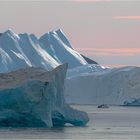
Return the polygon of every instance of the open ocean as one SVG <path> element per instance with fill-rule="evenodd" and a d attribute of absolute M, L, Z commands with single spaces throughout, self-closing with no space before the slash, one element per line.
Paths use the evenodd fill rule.
<path fill-rule="evenodd" d="M 106 109 L 98 109 L 97 106 L 87 105 L 73 105 L 73 107 L 77 108 L 77 109 L 85 111 L 89 114 L 90 120 L 86 127 L 77 127 L 69 125 L 65 127 L 61 128 L 41 129 L 11 129 L 13 128 L 5 129 L 0 129 L 0 139 L 10 139 L 8 140 L 15 139 L 21 140 L 26 139 L 34 139 L 59 140 L 64 140 L 62 139 L 71 140 L 77 140 L 75 139 L 82 140 L 86 140 L 90 139 L 97 140 L 140 140 L 140 107 L 130 107 L 114 106 L 110 106 L 110 108 Z"/>

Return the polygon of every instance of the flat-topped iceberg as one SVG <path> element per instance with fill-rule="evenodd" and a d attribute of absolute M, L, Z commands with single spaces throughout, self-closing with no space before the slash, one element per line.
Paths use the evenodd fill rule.
<path fill-rule="evenodd" d="M 45 70 L 38 68 L 33 68 L 21 69 L 10 73 L 6 73 L 0 74 L 0 127 L 44 127 L 63 126 L 66 122 L 74 125 L 84 125 L 90 120 L 85 112 L 79 111 L 72 108 L 66 104 L 63 95 L 64 85 L 64 81 L 66 73 L 67 68 L 67 64 L 64 64 L 51 71 L 46 72 Z"/>
<path fill-rule="evenodd" d="M 98 69 L 92 72 L 91 69 L 95 67 L 90 67 L 92 68 L 90 69 L 85 69 L 81 68 L 77 69 L 77 73 L 75 68 L 73 71 L 74 71 L 73 73 L 70 69 L 67 75 L 69 75 L 68 76 L 65 82 L 65 95 L 67 103 L 82 104 L 107 104 L 118 105 L 131 104 L 140 104 L 138 100 L 134 100 L 134 102 L 131 101 L 131 99 L 140 99 L 140 67 L 137 67 L 129 66 L 127 67 L 103 69 L 96 67 Z M 73 74 L 75 71 L 75 75 Z"/>

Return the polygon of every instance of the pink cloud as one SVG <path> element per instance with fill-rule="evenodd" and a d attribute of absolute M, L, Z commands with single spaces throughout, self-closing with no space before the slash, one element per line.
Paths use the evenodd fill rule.
<path fill-rule="evenodd" d="M 89 55 L 108 56 L 134 56 L 140 54 L 140 48 L 74 48 L 80 52 L 89 54 Z"/>
<path fill-rule="evenodd" d="M 122 20 L 140 20 L 140 16 L 116 16 L 112 17 L 113 19 Z"/>
<path fill-rule="evenodd" d="M 129 65 L 126 64 L 105 64 L 102 66 L 109 67 L 124 67 Z M 131 66 L 133 66 L 132 64 Z M 138 64 L 137 66 L 139 66 Z M 135 65 L 134 64 L 134 66 L 135 66 Z"/>
<path fill-rule="evenodd" d="M 113 0 L 75 0 L 73 1 L 80 2 L 109 2 Z"/>

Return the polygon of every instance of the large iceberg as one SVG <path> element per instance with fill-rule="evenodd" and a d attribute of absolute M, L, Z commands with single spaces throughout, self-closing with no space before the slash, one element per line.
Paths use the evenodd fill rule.
<path fill-rule="evenodd" d="M 66 104 L 63 96 L 64 84 L 65 75 L 66 75 L 67 64 L 58 66 L 56 69 L 47 72 L 40 68 L 30 68 L 22 69 L 8 73 L 4 73 L 0 74 L 0 127 L 45 127 L 62 126 L 67 123 L 79 126 L 84 125 L 89 121 L 87 114 L 84 112 L 76 110 L 72 108 Z"/>
<path fill-rule="evenodd" d="M 70 69 L 71 68 L 88 64 L 86 60 L 77 52 L 73 49 L 70 43 L 62 31 L 63 30 L 60 30 L 49 32 L 45 34 L 38 39 L 34 34 L 26 34 L 28 33 L 18 34 L 14 33 L 12 30 L 8 30 L 3 33 L 0 34 L 0 73 L 9 72 L 20 69 L 20 68 L 35 67 L 39 67 L 43 68 L 47 70 L 51 70 L 61 64 L 68 63 Z"/>
<path fill-rule="evenodd" d="M 139 99 L 140 97 L 140 67 L 135 67 L 131 66 L 118 68 L 101 68 L 96 66 L 94 71 L 92 73 L 93 64 L 90 69 L 86 69 L 81 67 L 79 69 L 77 68 L 78 72 L 76 73 L 76 69 L 70 70 L 69 71 L 67 75 L 69 75 L 68 76 L 65 83 L 65 96 L 66 100 L 68 103 L 81 104 L 104 104 L 123 105 L 127 103 L 125 101 L 132 103 L 131 102 L 132 99 Z"/>

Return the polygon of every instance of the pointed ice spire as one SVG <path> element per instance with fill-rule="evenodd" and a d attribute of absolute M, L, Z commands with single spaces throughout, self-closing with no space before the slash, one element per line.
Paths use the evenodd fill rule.
<path fill-rule="evenodd" d="M 67 37 L 63 31 L 61 30 L 63 29 L 59 29 L 55 31 L 54 30 L 47 33 L 46 33 L 39 38 L 40 42 L 41 41 L 45 40 L 44 42 L 44 44 L 47 39 L 48 41 L 50 37 L 50 35 L 55 35 L 65 44 L 70 48 L 73 49 Z"/>
<path fill-rule="evenodd" d="M 8 35 L 15 38 L 19 39 L 19 38 L 18 34 L 15 33 L 11 30 L 13 29 L 9 29 L 7 30 L 3 33 L 1 34 L 4 35 Z"/>
<path fill-rule="evenodd" d="M 11 34 L 11 35 L 15 33 L 11 30 L 13 29 L 9 29 L 7 30 L 3 33 Z"/>
<path fill-rule="evenodd" d="M 63 31 L 61 30 L 63 29 L 59 29 L 55 31 L 59 37 L 63 42 L 64 43 L 69 47 L 72 48 L 72 47 L 67 37 Z"/>

